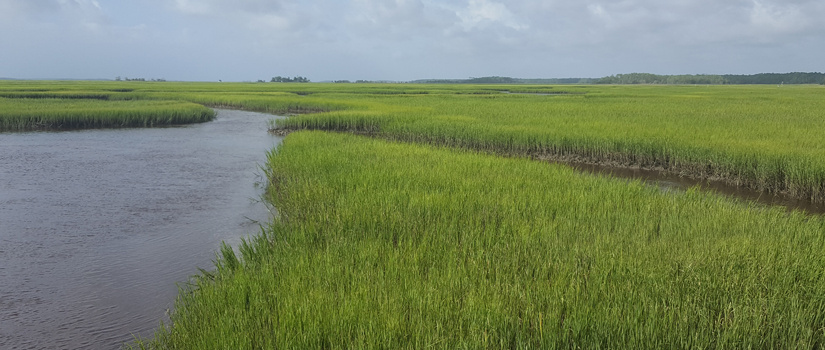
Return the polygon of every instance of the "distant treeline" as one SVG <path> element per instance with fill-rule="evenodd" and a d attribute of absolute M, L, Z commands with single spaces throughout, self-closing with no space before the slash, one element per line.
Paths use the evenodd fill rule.
<path fill-rule="evenodd" d="M 144 78 L 127 78 L 129 77 L 122 78 L 118 75 L 115 79 L 115 81 L 121 81 L 142 82 L 148 81 L 157 82 L 166 82 L 166 79 L 148 79 L 148 80 Z"/>
<path fill-rule="evenodd" d="M 764 73 L 749 75 L 659 75 L 647 73 L 641 73 L 619 74 L 601 78 L 565 78 L 543 79 L 526 79 L 496 76 L 464 79 L 427 79 L 411 81 L 411 83 L 444 84 L 702 84 L 706 85 L 739 84 L 825 84 L 825 73 L 816 73 L 792 72 L 794 73 Z"/>
<path fill-rule="evenodd" d="M 594 83 L 599 84 L 825 84 L 825 74 L 821 73 L 814 73 L 795 72 L 791 73 L 763 73 L 751 75 L 659 75 L 647 73 L 641 73 L 619 74 L 595 80 Z"/>
<path fill-rule="evenodd" d="M 306 83 L 310 82 L 310 81 L 307 77 L 297 76 L 293 78 L 277 76 L 271 79 L 270 82 L 276 82 L 291 83 L 295 82 L 300 83 Z"/>
<path fill-rule="evenodd" d="M 491 76 L 489 77 L 484 77 L 464 79 L 425 79 L 412 81 L 409 83 L 440 84 L 589 84 L 593 83 L 598 79 L 586 78 L 561 78 L 539 79 L 526 79 L 495 76 Z"/>
<path fill-rule="evenodd" d="M 378 81 L 360 80 L 356 80 L 355 83 L 383 83 L 386 81 Z M 352 81 L 348 80 L 334 80 L 333 83 L 352 83 Z"/>

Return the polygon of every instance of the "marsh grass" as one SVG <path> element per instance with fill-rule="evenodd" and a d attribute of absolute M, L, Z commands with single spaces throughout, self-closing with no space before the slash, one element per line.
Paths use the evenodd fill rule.
<path fill-rule="evenodd" d="M 605 348 L 822 348 L 825 335 L 825 225 L 822 218 L 741 203 L 694 190 L 683 193 L 664 193 L 638 183 L 579 174 L 566 167 L 530 161 L 529 156 L 550 155 L 657 168 L 698 177 L 720 177 L 733 184 L 822 201 L 825 196 L 825 102 L 822 87 L 720 86 L 565 86 L 563 95 L 504 94 L 500 92 L 559 93 L 553 87 L 428 85 L 50 82 L 0 82 L 0 103 L 0 122 L 4 130 L 51 127 L 145 126 L 211 117 L 208 105 L 299 115 L 275 122 L 283 130 L 317 129 L 363 133 L 412 144 L 321 132 L 293 132 L 268 159 L 269 199 L 282 215 L 235 251 L 224 245 L 216 259 L 215 270 L 204 271 L 182 289 L 169 325 L 159 328 L 154 337 L 127 345 L 138 348 Z"/>
<path fill-rule="evenodd" d="M 822 97 L 823 87 L 805 86 L 779 89 L 771 86 L 682 86 L 666 87 L 600 86 L 596 87 L 565 87 L 569 94 L 552 96 L 503 94 L 492 95 L 433 94 L 418 96 L 374 96 L 360 99 L 363 108 L 300 116 L 279 120 L 277 127 L 290 130 L 313 129 L 372 133 L 388 139 L 431 144 L 511 155 L 572 158 L 587 162 L 646 167 L 692 177 L 721 179 L 732 185 L 787 195 L 819 202 L 825 201 L 825 144 L 818 141 L 825 139 L 825 101 Z"/>
<path fill-rule="evenodd" d="M 48 98 L 30 99 L 16 99 L 0 98 L 0 131 L 51 130 L 126 127 L 144 127 L 176 125 L 210 121 L 215 118 L 215 112 L 203 106 L 189 102 L 175 101 L 102 101 L 94 99 L 52 99 Z"/>
<path fill-rule="evenodd" d="M 303 132 L 290 134 L 268 160 L 269 197 L 281 215 L 256 238 L 239 246 L 240 256 L 225 246 L 216 261 L 217 271 L 194 279 L 192 287 L 181 291 L 169 326 L 159 329 L 154 338 L 130 344 L 134 348 L 200 349 L 317 348 L 427 348 L 450 349 L 510 348 L 821 348 L 825 339 L 825 226 L 821 218 L 740 203 L 697 191 L 665 193 L 638 183 L 580 174 L 567 167 L 468 152 L 396 143 L 343 134 Z"/>

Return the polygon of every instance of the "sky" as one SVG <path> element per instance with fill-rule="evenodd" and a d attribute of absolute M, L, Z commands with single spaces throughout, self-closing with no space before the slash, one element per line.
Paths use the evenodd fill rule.
<path fill-rule="evenodd" d="M 344 80 L 380 80 L 403 81 L 430 78 L 462 78 L 492 76 L 535 78 L 599 77 L 634 72 L 661 74 L 751 74 L 767 72 L 824 72 L 825 65 L 825 1 L 817 0 L 322 0 L 0 0 L 0 77 L 24 79 L 112 79 L 118 77 L 196 81 L 267 81 L 275 76 L 304 76 L 313 81 Z"/>

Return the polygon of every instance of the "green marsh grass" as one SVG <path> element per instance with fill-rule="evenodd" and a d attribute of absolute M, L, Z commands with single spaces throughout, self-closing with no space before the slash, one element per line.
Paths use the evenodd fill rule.
<path fill-rule="evenodd" d="M 0 131 L 49 130 L 124 127 L 146 127 L 184 124 L 209 121 L 215 118 L 214 111 L 201 105 L 182 101 L 102 101 L 94 99 L 55 99 L 49 98 L 27 99 L 12 99 L 0 97 Z"/>
<path fill-rule="evenodd" d="M 416 145 L 346 135 L 305 132 L 292 133 L 269 159 L 270 199 L 282 215 L 237 250 L 224 246 L 214 271 L 206 271 L 181 292 L 169 327 L 158 330 L 155 337 L 129 346 L 161 348 L 711 348 L 822 348 L 825 336 L 824 219 L 741 203 L 693 190 L 683 193 L 664 193 L 644 185 L 579 174 L 568 168 L 525 159 L 542 156 L 654 168 L 699 177 L 719 177 L 733 184 L 825 201 L 825 103 L 820 86 L 548 86 L 368 84 L 301 84 L 105 82 L 0 82 L 0 105 L 0 122 L 5 130 L 21 130 L 65 119 L 82 127 L 91 120 L 119 114 L 146 126 L 149 115 L 176 115 L 174 111 L 210 111 L 201 105 L 300 114 L 274 123 L 283 130 L 314 129 L 362 133 Z"/>
<path fill-rule="evenodd" d="M 362 101 L 364 108 L 300 116 L 277 121 L 278 127 L 291 130 L 310 129 L 367 132 L 390 139 L 486 151 L 501 154 L 565 158 L 588 162 L 647 167 L 700 178 L 719 178 L 732 184 L 821 202 L 825 201 L 825 142 L 825 109 L 824 88 L 819 86 L 778 87 L 772 86 L 675 86 L 670 87 L 632 86 L 564 87 L 568 94 L 556 95 L 503 94 L 489 95 L 454 94 L 399 95 L 359 97 L 352 95 L 345 98 Z"/>
<path fill-rule="evenodd" d="M 239 246 L 240 256 L 225 246 L 214 271 L 193 280 L 194 286 L 181 291 L 169 327 L 159 329 L 154 337 L 129 345 L 135 348 L 194 349 L 325 348 L 462 349 L 497 348 L 822 348 L 825 337 L 825 228 L 822 218 L 749 205 L 694 190 L 668 194 L 641 184 L 576 173 L 568 167 L 427 146 L 403 144 L 344 134 L 304 132 L 290 134 L 270 156 L 266 166 L 271 183 L 267 194 L 281 214 L 259 236 Z"/>

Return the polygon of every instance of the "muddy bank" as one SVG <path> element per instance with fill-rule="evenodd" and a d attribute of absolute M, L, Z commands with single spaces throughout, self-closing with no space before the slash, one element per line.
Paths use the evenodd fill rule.
<path fill-rule="evenodd" d="M 271 128 L 267 131 L 272 135 L 284 137 L 293 132 L 298 130 L 292 129 Z"/>
<path fill-rule="evenodd" d="M 531 155 L 531 159 L 566 165 L 582 172 L 632 180 L 639 180 L 645 183 L 656 186 L 664 190 L 674 190 L 683 191 L 696 186 L 701 190 L 713 192 L 725 196 L 771 206 L 773 205 L 785 207 L 789 210 L 798 210 L 811 214 L 821 215 L 825 213 L 825 203 L 820 203 L 805 199 L 795 197 L 786 192 L 774 192 L 751 188 L 733 183 L 729 180 L 719 176 L 704 176 L 693 174 L 686 170 L 668 169 L 658 166 L 645 166 L 626 164 L 614 161 L 596 161 L 576 156 L 560 156 L 544 153 Z"/>

